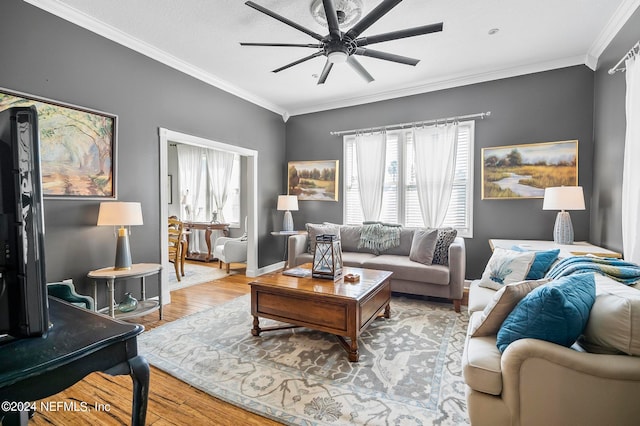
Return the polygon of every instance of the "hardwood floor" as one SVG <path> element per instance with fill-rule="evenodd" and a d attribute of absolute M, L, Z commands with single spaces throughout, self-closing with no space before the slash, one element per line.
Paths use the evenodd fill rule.
<path fill-rule="evenodd" d="M 147 416 L 147 425 L 278 425 L 278 423 L 219 400 L 151 366 L 149 397 Z M 67 390 L 44 400 L 60 406 L 60 411 L 37 411 L 30 423 L 34 425 L 113 425 L 130 424 L 132 385 L 130 376 L 111 376 L 100 373 L 93 373 Z M 138 323 L 142 324 L 149 330 L 193 313 L 202 311 L 250 292 L 249 279 L 243 273 L 229 276 L 223 279 L 171 292 L 171 303 L 164 306 L 164 319 L 160 321 L 156 312 L 136 319 Z M 97 404 L 104 404 L 108 411 L 91 409 L 87 412 L 64 410 L 64 402 L 68 407 L 74 403 L 80 408 L 84 402 L 89 407 L 93 407 Z M 233 269 L 240 268 L 244 265 L 232 264 Z M 217 267 L 217 262 L 212 262 L 210 267 Z"/>

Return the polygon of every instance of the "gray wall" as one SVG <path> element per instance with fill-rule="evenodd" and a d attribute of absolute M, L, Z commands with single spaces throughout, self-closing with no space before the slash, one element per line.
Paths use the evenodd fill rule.
<path fill-rule="evenodd" d="M 556 212 L 542 210 L 542 199 L 498 200 L 481 200 L 481 149 L 484 147 L 579 139 L 579 184 L 584 187 L 586 202 L 588 206 L 592 185 L 591 174 L 593 159 L 592 131 L 593 127 L 593 72 L 583 65 L 557 70 L 472 85 L 364 105 L 291 117 L 286 125 L 287 161 L 343 159 L 342 137 L 330 136 L 329 131 L 362 128 L 491 111 L 491 118 L 476 122 L 474 190 L 474 237 L 466 240 L 467 252 L 467 278 L 475 278 L 480 276 L 490 255 L 489 238 L 535 239 L 551 239 Z M 301 202 L 299 211 L 294 213 L 295 223 L 327 221 L 342 223 L 342 196 L 338 202 Z M 576 240 L 589 240 L 589 209 L 571 213 Z"/>
<path fill-rule="evenodd" d="M 162 127 L 259 151 L 258 192 L 258 214 L 260 218 L 271 217 L 275 210 L 275 201 L 282 188 L 283 170 L 282 163 L 285 156 L 285 124 L 280 116 L 188 76 L 124 47 L 18 0 L 0 1 L 0 16 L 4 17 L 0 30 L 0 87 L 112 113 L 119 117 L 117 160 L 118 199 L 124 201 L 141 201 L 145 225 L 132 228 L 131 247 L 134 262 L 160 262 L 160 232 L 165 232 L 166 224 L 160 224 L 159 181 L 159 145 L 158 128 Z M 114 260 L 115 240 L 111 229 L 95 227 L 99 201 L 45 200 L 46 252 L 47 277 L 49 281 L 73 278 L 81 292 L 87 292 L 91 288 L 85 274 L 90 270 L 112 265 Z M 259 220 L 259 267 L 281 261 L 281 242 L 268 234 L 272 229 L 266 220 Z M 150 295 L 158 294 L 150 279 Z"/>
<path fill-rule="evenodd" d="M 593 173 L 594 185 L 592 202 L 591 239 L 594 244 L 599 244 L 620 252 L 623 248 L 622 237 L 621 211 L 622 171 L 626 125 L 625 112 L 625 75 L 622 71 L 610 76 L 607 71 L 640 39 L 640 9 L 638 9 L 615 37 L 600 57 L 595 78 L 594 153 L 594 162 Z"/>

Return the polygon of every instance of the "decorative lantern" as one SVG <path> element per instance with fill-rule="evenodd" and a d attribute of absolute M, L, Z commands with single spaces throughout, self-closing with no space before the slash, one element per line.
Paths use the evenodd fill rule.
<path fill-rule="evenodd" d="M 316 242 L 312 273 L 313 278 L 319 278 L 337 280 L 341 278 L 343 273 L 343 268 L 341 250 L 341 244 L 336 235 L 328 235 L 324 234 L 316 236 Z"/>

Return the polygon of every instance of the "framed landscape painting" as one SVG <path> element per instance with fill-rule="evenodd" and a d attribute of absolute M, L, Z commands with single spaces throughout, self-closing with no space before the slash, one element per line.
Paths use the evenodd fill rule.
<path fill-rule="evenodd" d="M 562 186 L 576 186 L 578 182 L 578 139 L 568 141 L 550 142 L 482 148 L 482 199 L 544 198 L 544 188 Z"/>
<path fill-rule="evenodd" d="M 334 201 L 338 201 L 338 160 L 329 160 L 325 161 L 293 161 L 288 163 L 288 195 L 297 195 L 299 200 Z"/>
<path fill-rule="evenodd" d="M 40 137 L 40 153 L 43 197 L 48 198 L 103 199 L 108 198 L 116 198 L 115 174 L 116 116 L 109 114 L 20 93 L 0 88 L 0 110 L 16 106 L 36 106 L 38 113 L 38 122 Z"/>

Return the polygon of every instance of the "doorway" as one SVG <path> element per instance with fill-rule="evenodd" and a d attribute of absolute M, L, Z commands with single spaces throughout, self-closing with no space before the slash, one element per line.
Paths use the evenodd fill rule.
<path fill-rule="evenodd" d="M 160 224 L 166 224 L 168 220 L 168 149 L 169 143 L 178 143 L 222 150 L 234 153 L 246 158 L 247 170 L 247 189 L 242 196 L 247 209 L 247 230 L 248 238 L 247 243 L 248 247 L 246 275 L 251 278 L 257 276 L 258 270 L 257 254 L 258 254 L 256 233 L 258 228 L 257 223 L 257 178 L 258 152 L 253 150 L 162 128 L 159 128 L 160 157 Z M 163 265 L 162 276 L 163 283 L 168 283 L 168 274 L 171 269 L 168 260 L 168 237 L 166 232 L 160 232 L 161 256 Z M 170 293 L 168 285 L 163 285 L 163 300 L 168 303 L 170 299 Z"/>

